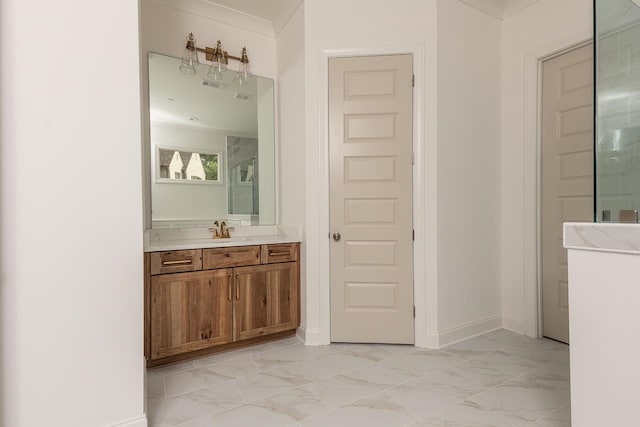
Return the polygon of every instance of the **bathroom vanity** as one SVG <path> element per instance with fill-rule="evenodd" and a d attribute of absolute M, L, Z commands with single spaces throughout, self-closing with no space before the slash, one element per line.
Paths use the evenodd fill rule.
<path fill-rule="evenodd" d="M 145 257 L 145 353 L 147 365 L 151 367 L 263 342 L 294 334 L 300 322 L 299 280 L 300 264 L 300 244 L 295 237 L 281 233 L 277 234 L 236 237 L 232 239 L 188 238 L 178 239 L 165 236 L 178 230 L 154 230 L 148 233 L 160 238 L 155 240 L 147 239 Z M 195 233 L 197 228 L 189 231 Z"/>
<path fill-rule="evenodd" d="M 235 78 L 237 73 L 228 70 L 212 78 L 205 63 L 197 65 L 188 73 L 183 73 L 182 60 L 150 52 L 149 57 L 149 120 L 146 163 L 148 167 L 146 194 L 151 203 L 147 204 L 144 260 L 145 354 L 148 366 L 152 367 L 266 341 L 294 334 L 300 322 L 299 282 L 300 266 L 300 228 L 278 226 L 275 158 L 274 84 L 272 79 L 251 75 L 240 86 Z"/>

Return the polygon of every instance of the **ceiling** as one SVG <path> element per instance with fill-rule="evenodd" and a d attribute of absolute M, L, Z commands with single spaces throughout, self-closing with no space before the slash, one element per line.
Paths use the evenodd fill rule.
<path fill-rule="evenodd" d="M 195 10 L 200 15 L 223 21 L 242 28 L 246 28 L 276 38 L 292 16 L 304 0 L 154 0 L 194 14 Z M 505 19 L 527 8 L 540 0 L 459 0 L 499 19 Z"/>
<path fill-rule="evenodd" d="M 203 2 L 215 4 L 259 18 L 268 21 L 273 25 L 274 33 L 277 35 L 287 23 L 289 19 L 294 13 L 303 0 L 202 0 Z"/>
<path fill-rule="evenodd" d="M 258 79 L 268 82 L 271 80 L 258 77 L 251 77 L 247 86 L 237 86 L 233 81 L 236 72 L 229 71 L 225 73 L 224 79 L 218 82 L 213 82 L 207 76 L 207 65 L 201 63 L 198 69 L 198 74 L 193 76 L 184 74 L 179 71 L 180 59 L 157 54 L 150 54 L 149 59 L 150 117 L 152 121 L 201 128 L 206 128 L 230 131 L 236 134 L 249 136 L 258 134 L 257 99 Z M 249 100 L 238 99 L 237 94 L 249 95 Z M 204 86 L 202 81 L 215 83 L 217 86 Z"/>
<path fill-rule="evenodd" d="M 538 0 L 460 0 L 473 7 L 487 13 L 500 19 L 505 19 L 515 14 L 537 2 Z"/>

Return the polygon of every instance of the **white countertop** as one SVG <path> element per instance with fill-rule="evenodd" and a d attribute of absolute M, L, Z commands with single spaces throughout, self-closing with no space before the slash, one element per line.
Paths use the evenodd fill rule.
<path fill-rule="evenodd" d="M 243 226 L 231 231 L 231 239 L 213 239 L 211 231 L 207 228 L 178 228 L 154 229 L 145 231 L 144 240 L 144 251 L 149 252 L 223 247 L 302 242 L 302 235 L 300 227 L 292 226 Z"/>
<path fill-rule="evenodd" d="M 604 223 L 564 223 L 563 237 L 564 247 L 568 249 L 593 251 L 622 253 L 640 255 L 640 224 Z"/>

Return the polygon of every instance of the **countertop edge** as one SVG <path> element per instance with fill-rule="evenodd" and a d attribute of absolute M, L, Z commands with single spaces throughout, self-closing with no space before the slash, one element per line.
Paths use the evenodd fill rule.
<path fill-rule="evenodd" d="M 272 244 L 301 243 L 301 238 L 284 236 L 281 238 L 275 238 L 255 239 L 243 241 L 232 241 L 224 242 L 212 240 L 210 243 L 196 242 L 173 243 L 169 243 L 145 246 L 144 251 L 145 253 L 176 250 L 205 249 L 214 248 L 234 247 L 245 246 L 254 246 Z"/>
<path fill-rule="evenodd" d="M 563 245 L 565 249 L 613 253 L 617 253 L 631 255 L 640 255 L 640 224 L 602 223 L 565 223 L 563 226 Z"/>

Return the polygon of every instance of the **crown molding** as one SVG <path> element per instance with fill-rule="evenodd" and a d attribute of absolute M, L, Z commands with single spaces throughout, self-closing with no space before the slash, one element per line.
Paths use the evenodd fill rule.
<path fill-rule="evenodd" d="M 148 0 L 166 7 L 178 10 L 225 24 L 237 27 L 263 35 L 273 38 L 276 36 L 272 23 L 265 19 L 248 14 L 205 0 Z"/>

